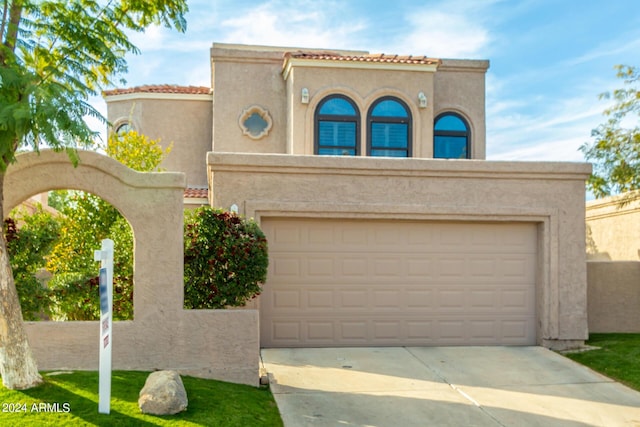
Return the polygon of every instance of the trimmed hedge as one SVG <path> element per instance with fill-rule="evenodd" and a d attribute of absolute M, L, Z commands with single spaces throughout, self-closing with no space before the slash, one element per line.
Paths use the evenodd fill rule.
<path fill-rule="evenodd" d="M 184 246 L 184 307 L 188 309 L 215 309 L 240 306 L 261 293 L 261 285 L 266 279 L 268 263 L 267 241 L 263 233 L 254 221 L 241 218 L 233 213 L 208 207 L 202 207 L 185 213 Z"/>

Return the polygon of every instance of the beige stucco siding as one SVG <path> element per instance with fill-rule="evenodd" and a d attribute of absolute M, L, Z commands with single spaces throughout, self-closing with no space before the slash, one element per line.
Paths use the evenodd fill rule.
<path fill-rule="evenodd" d="M 593 333 L 610 333 L 614 332 L 627 333 L 640 333 L 640 261 L 589 261 L 587 265 L 588 275 L 588 300 L 589 330 Z"/>
<path fill-rule="evenodd" d="M 256 310 L 183 310 L 184 281 L 183 272 L 183 194 L 186 177 L 181 173 L 138 173 L 107 157 L 93 152 L 79 152 L 79 164 L 74 168 L 66 154 L 46 150 L 39 153 L 23 153 L 7 170 L 5 181 L 5 213 L 30 196 L 54 189 L 77 189 L 90 192 L 106 200 L 122 213 L 131 226 L 134 238 L 133 298 L 134 320 L 113 322 L 113 369 L 147 370 L 174 369 L 184 374 L 254 385 L 258 384 L 259 364 L 258 314 Z M 39 321 L 26 323 L 26 329 L 31 347 L 40 369 L 45 370 L 75 369 L 94 370 L 98 369 L 100 321 L 75 321 L 65 322 Z"/>
<path fill-rule="evenodd" d="M 587 203 L 586 212 L 587 236 L 587 251 L 590 259 L 599 260 L 624 261 L 638 261 L 640 257 L 640 201 L 635 201 L 623 204 L 626 196 L 615 196 L 598 200 L 594 200 Z"/>
<path fill-rule="evenodd" d="M 213 64 L 212 73 L 214 96 L 213 114 L 214 128 L 213 150 L 224 152 L 269 153 L 285 153 L 286 114 L 285 84 L 280 74 L 282 63 L 282 52 L 249 52 L 215 48 L 211 52 Z M 244 110 L 255 105 L 260 106 L 269 113 L 274 124 L 268 135 L 257 141 L 243 134 L 238 121 Z"/>
<path fill-rule="evenodd" d="M 462 115 L 468 121 L 471 128 L 471 157 L 475 159 L 486 159 L 485 96 L 485 74 L 489 65 L 488 61 L 453 60 L 447 59 L 442 62 L 434 78 L 434 118 L 444 112 L 456 112 Z"/>
<path fill-rule="evenodd" d="M 446 60 L 440 65 L 382 64 L 362 62 L 319 61 L 289 66 L 284 57 L 291 48 L 268 48 L 215 44 L 211 51 L 214 98 L 213 111 L 213 152 L 314 154 L 314 113 L 319 102 L 329 94 L 342 94 L 351 98 L 360 110 L 360 152 L 364 154 L 367 137 L 366 122 L 368 109 L 376 99 L 385 96 L 396 96 L 408 105 L 412 118 L 413 157 L 433 158 L 433 117 L 443 111 L 454 111 L 464 115 L 471 127 L 471 158 L 485 159 L 485 86 L 484 79 L 489 63 L 483 60 Z M 268 112 L 273 121 L 273 127 L 267 136 L 256 141 L 242 134 L 238 121 L 244 110 L 256 104 Z M 418 93 L 423 93 L 428 101 L 426 107 L 419 107 Z M 309 91 L 309 103 L 300 101 L 303 87 Z"/>
<path fill-rule="evenodd" d="M 205 156 L 207 152 L 211 151 L 212 142 L 212 103 L 211 96 L 194 95 L 150 94 L 136 94 L 111 96 L 108 103 L 108 120 L 116 126 L 126 121 L 131 122 L 135 130 L 153 139 L 160 139 L 160 145 L 165 148 L 173 143 L 173 147 L 171 152 L 160 166 L 168 171 L 179 171 L 186 174 L 188 187 L 202 187 L 207 185 Z"/>
<path fill-rule="evenodd" d="M 423 92 L 429 101 L 433 99 L 433 73 L 416 71 L 378 70 L 301 67 L 294 67 L 287 77 L 287 98 L 290 102 L 289 138 L 287 145 L 289 154 L 314 154 L 314 113 L 319 103 L 327 96 L 335 94 L 347 95 L 357 106 L 360 116 L 360 136 L 359 145 L 360 153 L 366 153 L 366 143 L 368 135 L 367 124 L 367 113 L 374 102 L 382 96 L 392 96 L 401 100 L 409 107 L 412 120 L 413 157 L 432 157 L 433 119 L 433 108 L 429 102 L 426 108 L 418 108 L 418 93 Z M 309 104 L 301 103 L 301 92 L 304 87 L 309 90 Z M 424 145 L 422 141 L 430 142 Z"/>
<path fill-rule="evenodd" d="M 276 155 L 246 155 L 226 153 L 209 153 L 208 160 L 214 206 L 228 207 L 236 203 L 240 208 L 240 212 L 258 219 L 265 217 L 286 217 L 436 220 L 481 222 L 510 221 L 536 223 L 538 232 L 538 255 L 536 271 L 537 342 L 551 347 L 587 339 L 584 207 L 584 184 L 591 167 L 585 164 L 429 160 L 425 159 L 390 159 Z"/>

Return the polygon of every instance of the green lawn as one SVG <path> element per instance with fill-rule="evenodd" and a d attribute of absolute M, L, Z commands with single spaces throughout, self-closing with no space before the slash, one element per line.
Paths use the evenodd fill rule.
<path fill-rule="evenodd" d="M 189 400 L 187 411 L 171 416 L 154 416 L 141 414 L 137 404 L 138 395 L 149 373 L 129 371 L 114 371 L 112 377 L 111 414 L 98 414 L 98 372 L 77 371 L 58 374 L 44 373 L 45 384 L 37 388 L 23 391 L 8 390 L 0 385 L 0 425 L 9 426 L 179 426 L 282 426 L 282 421 L 272 395 L 267 387 L 260 388 L 183 376 L 182 378 Z"/>
<path fill-rule="evenodd" d="M 587 344 L 601 349 L 577 353 L 566 354 L 566 356 L 577 362 L 587 366 L 596 371 L 620 382 L 630 387 L 640 391 L 640 334 L 610 334 L 591 334 Z"/>

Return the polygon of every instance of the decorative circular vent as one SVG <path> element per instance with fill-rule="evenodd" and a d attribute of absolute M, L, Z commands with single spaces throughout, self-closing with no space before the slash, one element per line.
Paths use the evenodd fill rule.
<path fill-rule="evenodd" d="M 266 110 L 259 106 L 255 105 L 250 107 L 249 107 L 243 111 L 239 119 L 239 123 L 244 135 L 256 140 L 267 136 L 272 126 L 272 120 L 267 110 Z"/>

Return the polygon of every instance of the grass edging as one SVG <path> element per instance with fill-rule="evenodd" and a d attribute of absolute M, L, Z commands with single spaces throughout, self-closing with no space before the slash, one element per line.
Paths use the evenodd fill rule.
<path fill-rule="evenodd" d="M 202 426 L 283 426 L 275 401 L 268 387 L 255 387 L 185 376 L 182 377 L 189 401 L 187 411 L 169 416 L 157 416 L 142 414 L 137 403 L 139 394 L 150 372 L 135 371 L 113 371 L 112 379 L 111 414 L 98 414 L 98 372 L 90 371 L 43 372 L 44 384 L 34 389 L 20 391 L 7 389 L 0 386 L 0 425 L 25 426 Z"/>
<path fill-rule="evenodd" d="M 595 333 L 590 335 L 587 345 L 594 348 L 588 351 L 574 352 L 563 352 L 565 356 L 627 386 L 640 391 L 640 334 L 628 333 Z"/>

